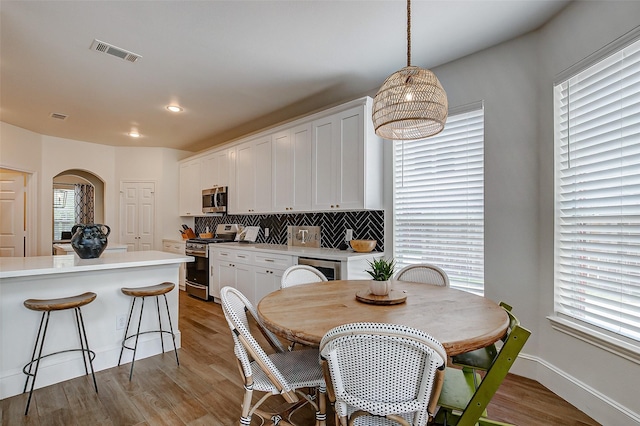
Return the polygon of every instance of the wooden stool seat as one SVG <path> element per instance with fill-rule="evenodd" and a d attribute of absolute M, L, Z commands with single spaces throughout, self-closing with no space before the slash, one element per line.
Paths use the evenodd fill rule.
<path fill-rule="evenodd" d="M 94 301 L 97 297 L 96 293 L 91 292 L 87 292 L 82 294 L 68 297 L 49 299 L 28 299 L 23 302 L 24 306 L 30 310 L 42 312 L 40 323 L 31 359 L 23 368 L 23 373 L 27 376 L 23 392 L 26 392 L 29 385 L 30 380 L 31 384 L 25 412 L 26 416 L 29 410 L 40 362 L 44 358 L 68 352 L 81 352 L 85 370 L 85 375 L 89 374 L 88 364 L 89 365 L 96 393 L 98 390 L 93 365 L 93 361 L 95 357 L 95 352 L 90 349 L 87 338 L 82 313 L 80 308 Z M 43 352 L 51 311 L 73 310 L 80 344 L 80 348 L 67 349 L 45 354 Z"/>
<path fill-rule="evenodd" d="M 122 293 L 129 296 L 136 297 L 142 297 L 159 296 L 167 293 L 171 291 L 175 286 L 175 284 L 170 282 L 166 282 L 156 285 L 143 287 L 133 288 L 121 288 Z"/>
<path fill-rule="evenodd" d="M 31 310 L 38 311 L 54 311 L 70 309 L 74 309 L 88 304 L 95 300 L 97 296 L 94 292 L 87 292 L 82 294 L 74 296 L 54 299 L 28 299 L 24 301 L 24 306 Z"/>

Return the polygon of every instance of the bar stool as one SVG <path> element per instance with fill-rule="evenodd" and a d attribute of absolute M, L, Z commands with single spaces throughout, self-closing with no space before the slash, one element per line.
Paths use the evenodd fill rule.
<path fill-rule="evenodd" d="M 32 378 L 28 399 L 24 415 L 28 414 L 36 377 L 41 359 L 54 355 L 66 352 L 78 351 L 82 351 L 85 372 L 88 376 L 87 361 L 88 358 L 95 389 L 98 392 L 97 384 L 92 363 L 95 356 L 95 352 L 89 349 L 82 313 L 80 307 L 88 304 L 95 300 L 97 296 L 94 292 L 87 292 L 82 294 L 65 298 L 51 299 L 28 299 L 23 302 L 25 307 L 31 310 L 37 311 L 41 311 L 42 315 L 38 332 L 32 355 L 31 361 L 23 367 L 23 373 L 27 375 L 23 393 L 26 392 L 30 378 Z M 49 322 L 50 315 L 52 311 L 68 310 L 69 309 L 74 309 L 76 323 L 80 340 L 81 348 L 64 350 L 44 355 L 42 355 L 47 330 Z M 35 369 L 32 373 L 32 367 L 35 362 Z"/>
<path fill-rule="evenodd" d="M 171 319 L 166 294 L 174 289 L 175 284 L 170 282 L 165 282 L 160 284 L 151 286 L 134 288 L 120 288 L 123 294 L 133 297 L 124 337 L 118 362 L 118 367 L 121 363 L 122 357 L 124 349 L 133 350 L 133 354 L 130 371 L 129 380 L 131 380 L 133 371 L 139 336 L 142 334 L 153 333 L 160 333 L 162 350 L 164 354 L 164 345 L 162 333 L 171 334 L 173 341 L 176 360 L 179 366 L 179 361 Z M 145 297 L 155 297 L 158 317 L 159 330 L 140 331 L 144 306 Z M 137 298 L 142 298 L 137 330 L 135 334 L 128 335 L 131 320 Z M 158 297 L 162 295 L 164 297 L 167 315 L 171 331 L 163 330 L 162 325 Z M 126 346 L 127 340 L 135 337 L 134 347 Z"/>

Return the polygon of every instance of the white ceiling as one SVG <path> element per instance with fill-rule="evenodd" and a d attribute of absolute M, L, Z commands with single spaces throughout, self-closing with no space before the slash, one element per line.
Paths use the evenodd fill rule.
<path fill-rule="evenodd" d="M 118 146 L 156 146 L 197 151 L 315 110 L 368 94 L 372 96 L 388 75 L 406 65 L 406 4 L 404 0 L 372 1 L 79 1 L 0 1 L 0 120 L 45 135 Z M 432 68 L 538 28 L 569 3 L 564 0 L 439 1 L 413 0 L 412 5 L 412 65 Z M 136 64 L 88 49 L 95 38 L 143 56 Z M 184 106 L 184 113 L 172 114 L 164 109 L 170 102 Z M 134 127 L 144 136 L 134 140 L 126 134 Z M 63 122 L 50 117 L 51 112 L 69 115 Z"/>

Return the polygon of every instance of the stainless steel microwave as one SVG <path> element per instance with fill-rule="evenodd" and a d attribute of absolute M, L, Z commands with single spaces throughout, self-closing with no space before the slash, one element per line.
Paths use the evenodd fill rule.
<path fill-rule="evenodd" d="M 228 200 L 227 193 L 227 186 L 216 186 L 210 189 L 206 189 L 202 191 L 202 213 L 227 213 L 227 204 Z"/>

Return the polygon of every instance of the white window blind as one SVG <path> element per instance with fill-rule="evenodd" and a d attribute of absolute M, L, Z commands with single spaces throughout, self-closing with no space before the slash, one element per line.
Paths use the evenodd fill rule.
<path fill-rule="evenodd" d="M 57 188 L 54 188 L 53 215 L 53 229 L 54 233 L 53 238 L 55 240 L 62 240 L 61 235 L 63 231 L 70 231 L 75 223 L 75 192 L 72 185 L 70 189 L 61 188 L 59 184 Z"/>
<path fill-rule="evenodd" d="M 555 301 L 556 312 L 640 342 L 640 41 L 636 41 L 585 69 L 555 85 L 556 200 Z"/>
<path fill-rule="evenodd" d="M 484 112 L 482 103 L 478 102 L 461 110 L 450 112 L 445 128 L 440 134 L 423 140 L 395 142 L 394 179 L 394 256 L 399 267 L 420 263 L 431 263 L 443 268 L 448 275 L 452 287 L 484 295 Z"/>

